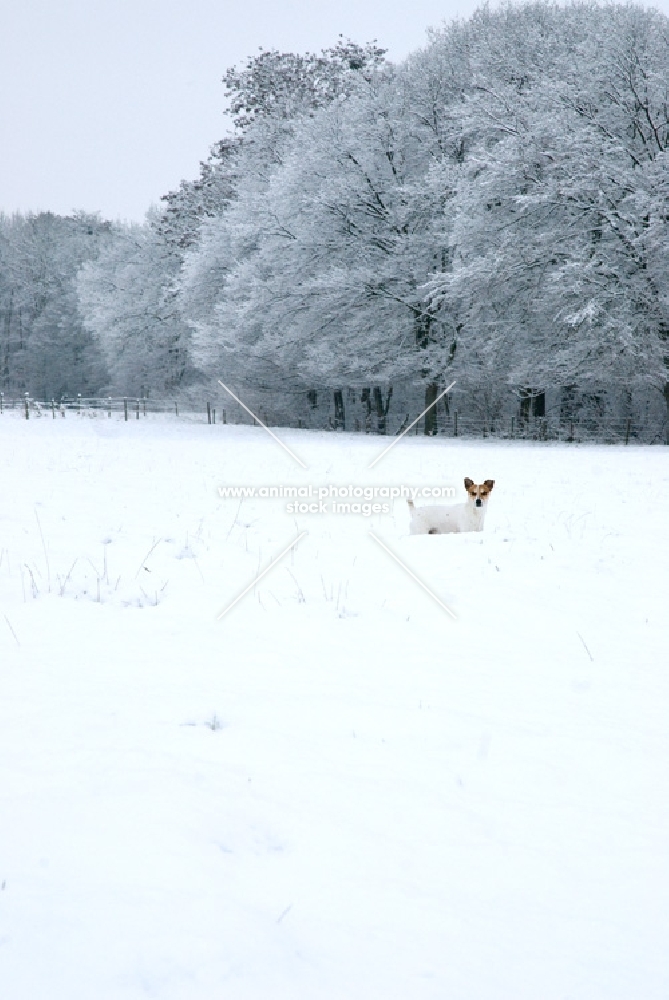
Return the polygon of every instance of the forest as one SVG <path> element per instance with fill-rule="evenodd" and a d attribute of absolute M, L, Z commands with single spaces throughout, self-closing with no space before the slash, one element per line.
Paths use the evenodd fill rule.
<path fill-rule="evenodd" d="M 60 399 L 71 395 L 203 399 L 220 378 L 278 422 L 395 433 L 454 380 L 455 388 L 423 423 L 427 435 L 447 426 L 456 408 L 475 430 L 540 419 L 564 425 L 579 419 L 596 429 L 626 427 L 647 441 L 666 437 L 669 396 L 669 21 L 659 11 L 635 5 L 533 2 L 480 8 L 472 17 L 429 30 L 425 46 L 400 63 L 389 62 L 381 45 L 343 39 L 317 55 L 262 51 L 222 77 L 231 131 L 214 143 L 197 176 L 165 195 L 140 224 L 121 224 L 84 211 L 65 217 L 48 213 L 0 216 L 0 388 L 6 398 Z"/>

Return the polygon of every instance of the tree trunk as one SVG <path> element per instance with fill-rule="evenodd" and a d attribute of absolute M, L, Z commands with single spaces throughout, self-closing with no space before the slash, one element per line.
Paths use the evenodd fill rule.
<path fill-rule="evenodd" d="M 533 415 L 536 417 L 545 417 L 545 392 L 539 392 L 534 396 L 533 403 Z"/>
<path fill-rule="evenodd" d="M 365 429 L 365 433 L 368 434 L 371 432 L 371 418 L 372 404 L 371 400 L 372 398 L 370 388 L 364 388 L 361 392 L 361 402 L 365 408 L 364 421 Z"/>
<path fill-rule="evenodd" d="M 425 389 L 425 406 L 426 410 L 424 420 L 424 434 L 428 436 L 435 436 L 437 433 L 437 408 L 435 404 L 438 394 L 438 385 L 434 382 L 430 382 Z"/>
<path fill-rule="evenodd" d="M 343 395 L 342 390 L 336 390 L 334 393 L 334 430 L 338 429 L 345 430 L 345 413 Z"/>
<path fill-rule="evenodd" d="M 386 420 L 392 395 L 392 387 L 389 387 L 386 399 L 385 405 L 384 405 L 382 393 L 380 387 L 374 387 L 374 399 L 377 415 L 377 433 L 381 435 L 386 435 Z"/>
<path fill-rule="evenodd" d="M 13 289 L 10 293 L 9 304 L 5 311 L 5 341 L 3 346 L 2 367 L 1 365 L 0 377 L 4 388 L 8 389 L 9 385 L 10 365 L 10 350 L 11 326 L 13 307 Z"/>
<path fill-rule="evenodd" d="M 562 423 L 573 422 L 575 415 L 575 409 L 576 387 L 574 384 L 569 384 L 562 387 L 561 391 L 560 406 L 560 419 Z"/>

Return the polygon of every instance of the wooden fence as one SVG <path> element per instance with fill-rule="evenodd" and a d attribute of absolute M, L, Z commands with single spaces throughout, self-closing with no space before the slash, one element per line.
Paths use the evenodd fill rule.
<path fill-rule="evenodd" d="M 590 441 L 613 443 L 669 443 L 669 434 L 666 427 L 647 428 L 631 417 L 606 421 L 605 426 L 593 419 L 564 420 L 522 413 L 493 419 L 452 408 L 442 409 L 427 424 L 422 417 L 409 432 L 413 436 L 428 432 L 435 436 L 470 439 L 497 439 L 576 443 Z M 159 414 L 205 422 L 210 425 L 224 424 L 257 423 L 238 406 L 216 408 L 206 399 L 199 405 L 181 400 L 159 400 L 146 397 L 86 397 L 79 395 L 58 400 L 36 400 L 27 393 L 20 397 L 8 398 L 0 391 L 0 416 L 6 411 L 15 411 L 28 420 L 37 417 L 64 418 L 68 415 L 91 416 L 109 419 L 116 414 L 125 421 L 142 419 Z M 318 420 L 276 418 L 262 405 L 257 410 L 259 420 L 268 426 L 278 426 L 396 436 L 404 432 L 414 418 L 413 414 L 403 413 L 388 414 L 386 407 L 382 420 L 354 417 L 344 422 L 336 406 L 333 414 L 322 414 Z"/>
<path fill-rule="evenodd" d="M 46 400 L 37 400 L 27 393 L 17 398 L 9 398 L 0 392 L 0 415 L 5 411 L 18 410 L 27 419 L 37 416 L 65 417 L 67 413 L 74 414 L 85 414 L 111 418 L 114 413 L 122 414 L 125 421 L 143 418 L 150 414 L 171 414 L 177 417 L 189 414 L 199 414 L 200 411 L 178 400 L 157 400 L 144 397 L 85 397 L 80 394 L 74 397 Z M 216 411 L 208 401 L 203 406 L 202 412 L 208 423 L 216 423 Z M 227 418 L 226 410 L 222 408 L 219 412 L 219 422 L 225 423 Z"/>

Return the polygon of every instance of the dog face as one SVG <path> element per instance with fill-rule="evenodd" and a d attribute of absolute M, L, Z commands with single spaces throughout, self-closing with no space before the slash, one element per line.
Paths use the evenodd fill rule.
<path fill-rule="evenodd" d="M 476 507 L 482 507 L 487 500 L 494 486 L 494 480 L 485 480 L 483 484 L 479 485 L 475 484 L 471 479 L 465 478 L 464 483 L 468 496 L 469 501 L 473 502 Z"/>

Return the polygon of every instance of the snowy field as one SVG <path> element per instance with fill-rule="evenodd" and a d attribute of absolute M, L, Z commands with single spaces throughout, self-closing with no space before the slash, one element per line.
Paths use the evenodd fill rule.
<path fill-rule="evenodd" d="M 669 662 L 666 631 L 669 449 L 541 445 L 405 438 L 370 472 L 366 467 L 388 442 L 376 437 L 288 431 L 280 435 L 310 468 L 305 472 L 259 428 L 191 425 L 164 420 L 34 419 L 0 418 L 0 990 L 3 1000 L 390 1000 L 665 1000 L 669 994 Z M 496 479 L 483 534 L 409 537 L 406 503 L 384 516 L 287 515 L 284 500 L 221 500 L 221 485 L 304 483 L 453 485 L 462 497 L 462 477 Z M 309 533 L 220 621 L 221 612 L 303 529 Z M 369 535 L 371 529 L 458 617 L 454 621 Z"/>

